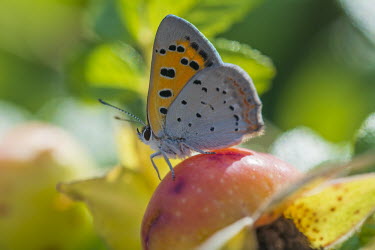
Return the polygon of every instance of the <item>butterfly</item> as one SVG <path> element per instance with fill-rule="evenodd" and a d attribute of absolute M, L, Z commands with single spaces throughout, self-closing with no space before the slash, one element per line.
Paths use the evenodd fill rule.
<path fill-rule="evenodd" d="M 204 36 L 199 30 L 187 21 L 174 15 L 168 15 L 161 22 L 156 34 L 153 49 L 150 80 L 147 103 L 147 116 L 148 124 L 143 123 L 140 119 L 130 114 L 134 118 L 141 122 L 144 126 L 141 132 L 137 130 L 139 138 L 157 152 L 151 154 L 150 159 L 160 179 L 159 172 L 153 158 L 159 156 L 163 156 L 170 169 L 173 180 L 175 175 L 169 158 L 184 158 L 190 156 L 194 151 L 204 154 L 211 154 L 215 153 L 206 151 L 224 148 L 239 144 L 245 139 L 259 134 L 264 126 L 261 113 L 261 102 L 251 79 L 247 73 L 238 66 L 223 62 L 215 48 Z M 113 106 L 99 99 L 105 105 Z"/>

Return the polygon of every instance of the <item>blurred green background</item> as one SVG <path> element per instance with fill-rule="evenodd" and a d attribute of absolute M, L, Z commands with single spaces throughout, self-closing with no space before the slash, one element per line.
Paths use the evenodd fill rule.
<path fill-rule="evenodd" d="M 10 129 L 27 121 L 44 121 L 66 130 L 77 140 L 88 155 L 96 169 L 103 170 L 118 164 L 120 157 L 116 129 L 122 123 L 113 119 L 114 112 L 99 104 L 96 99 L 102 98 L 145 119 L 145 105 L 149 76 L 150 58 L 153 40 L 157 26 L 166 14 L 175 14 L 188 20 L 204 33 L 213 43 L 225 61 L 241 65 L 252 77 L 263 102 L 263 115 L 266 122 L 266 134 L 244 145 L 260 151 L 268 151 L 302 168 L 307 169 L 331 159 L 349 160 L 353 151 L 353 141 L 364 121 L 375 109 L 375 1 L 327 0 L 225 0 L 191 0 L 187 1 L 163 0 L 134 1 L 120 0 L 53 0 L 19 1 L 1 0 L 0 5 L 0 141 Z"/>
<path fill-rule="evenodd" d="M 328 141 L 339 143 L 352 140 L 353 136 L 366 116 L 375 109 L 375 35 L 374 6 L 373 1 L 361 1 L 357 3 L 347 0 L 335 1 L 313 0 L 255 1 L 215 1 L 184 1 L 183 5 L 168 1 L 155 1 L 87 0 L 73 1 L 69 0 L 5 1 L 0 2 L 0 112 L 0 134 L 21 121 L 33 119 L 46 121 L 68 129 L 86 146 L 100 166 L 116 164 L 115 143 L 109 126 L 111 113 L 98 105 L 96 98 L 104 98 L 140 116 L 145 118 L 145 103 L 149 72 L 151 44 L 157 25 L 166 13 L 174 13 L 188 19 L 215 43 L 214 38 L 223 38 L 249 45 L 271 58 L 277 73 L 271 84 L 267 83 L 274 73 L 266 73 L 254 78 L 264 104 L 264 114 L 271 131 L 273 127 L 285 131 L 302 125 L 310 128 Z M 263 146 L 260 150 L 269 150 Z M 266 77 L 266 83 L 261 82 Z"/>

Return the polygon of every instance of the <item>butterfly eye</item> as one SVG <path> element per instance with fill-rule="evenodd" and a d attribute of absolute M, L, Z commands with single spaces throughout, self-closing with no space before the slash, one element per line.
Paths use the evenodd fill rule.
<path fill-rule="evenodd" d="M 150 127 L 146 127 L 143 132 L 143 138 L 147 141 L 149 141 L 151 137 L 151 131 Z"/>

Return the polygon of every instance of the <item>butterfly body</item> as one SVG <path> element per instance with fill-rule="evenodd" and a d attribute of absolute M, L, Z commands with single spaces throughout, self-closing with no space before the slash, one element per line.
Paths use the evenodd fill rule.
<path fill-rule="evenodd" d="M 166 134 L 162 137 L 157 137 L 153 134 L 152 134 L 150 126 L 146 125 L 143 129 L 141 134 L 139 131 L 138 135 L 142 142 L 148 145 L 154 150 L 158 152 L 162 152 L 169 158 L 184 158 L 189 156 L 192 154 L 192 150 L 185 144 L 186 139 L 182 138 L 175 138 L 171 137 Z"/>

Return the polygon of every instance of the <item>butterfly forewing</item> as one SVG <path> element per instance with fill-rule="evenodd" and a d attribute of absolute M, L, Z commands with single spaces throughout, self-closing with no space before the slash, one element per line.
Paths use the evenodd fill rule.
<path fill-rule="evenodd" d="M 154 43 L 149 92 L 147 108 L 148 120 L 152 130 L 156 136 L 162 136 L 165 128 L 165 118 L 168 113 L 171 104 L 179 94 L 182 89 L 193 76 L 205 68 L 212 67 L 222 64 L 220 57 L 213 46 L 209 42 L 196 28 L 186 21 L 178 17 L 169 14 L 161 23 L 158 29 Z"/>
<path fill-rule="evenodd" d="M 171 138 L 184 139 L 187 145 L 197 149 L 216 149 L 223 148 L 240 143 L 245 137 L 254 135 L 262 129 L 263 123 L 261 116 L 261 103 L 251 79 L 240 67 L 230 64 L 223 64 L 213 67 L 204 69 L 193 77 L 186 85 L 171 105 L 166 120 L 166 132 Z"/>

